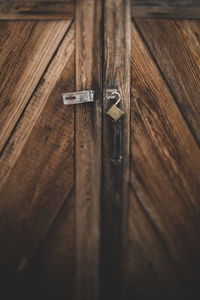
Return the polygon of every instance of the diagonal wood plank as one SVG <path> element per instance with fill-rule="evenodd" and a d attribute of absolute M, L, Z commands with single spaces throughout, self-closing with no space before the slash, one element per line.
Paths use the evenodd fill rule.
<path fill-rule="evenodd" d="M 0 25 L 1 38 L 0 47 L 0 81 L 1 83 L 0 90 L 0 152 L 1 152 L 13 129 L 22 112 L 25 107 L 41 77 L 68 28 L 71 22 L 70 21 L 40 22 L 21 22 L 1 22 Z"/>
<path fill-rule="evenodd" d="M 152 54 L 173 94 L 181 112 L 197 141 L 200 146 L 200 96 L 199 98 L 200 90 L 200 37 L 199 39 L 200 31 L 200 21 L 179 21 L 153 20 L 147 19 L 145 20 L 137 20 L 137 24 Z"/>
<path fill-rule="evenodd" d="M 6 177 L 0 191 L 0 213 L 1 219 L 0 234 L 2 245 L 0 252 L 0 263 L 10 263 L 14 262 L 19 265 L 22 259 L 28 260 L 44 237 L 49 227 L 53 221 L 64 201 L 70 192 L 74 184 L 74 107 L 65 107 L 62 102 L 61 93 L 74 90 L 74 29 L 72 27 L 63 41 L 37 88 L 27 108 L 15 130 L 3 154 L 1 162 L 1 173 L 7 167 Z"/>
<path fill-rule="evenodd" d="M 68 33 L 63 46 L 58 51 L 49 68 L 47 73 L 45 74 L 40 82 L 39 87 L 31 99 L 31 101 L 15 131 L 0 158 L 0 190 L 7 179 L 15 164 L 31 132 L 35 125 L 38 118 L 42 112 L 53 90 L 55 85 L 64 69 L 65 64 L 63 64 L 63 61 L 68 61 L 70 58 L 74 50 L 74 46 L 73 42 L 74 38 L 73 26 Z"/>
<path fill-rule="evenodd" d="M 200 4 L 199 0 L 132 0 L 132 16 L 135 18 L 143 18 L 147 17 L 152 18 L 163 18 L 170 19 L 168 18 L 192 19 L 196 18 L 199 19 L 200 17 Z"/>
<path fill-rule="evenodd" d="M 160 236 L 159 231 L 155 230 L 155 226 L 142 204 L 135 194 L 135 192 L 130 189 L 129 198 L 130 199 L 129 206 L 129 231 L 130 235 L 128 247 L 129 246 L 127 255 L 128 267 L 129 276 L 128 276 L 127 281 L 128 289 L 127 300 L 132 299 L 161 299 L 165 300 L 170 298 L 173 299 L 185 299 L 185 293 L 182 288 L 182 282 L 174 264 L 167 252 Z M 147 200 L 151 202 L 151 199 Z"/>
<path fill-rule="evenodd" d="M 75 213 L 74 215 L 75 207 L 75 201 L 74 188 L 66 200 L 45 238 L 36 252 L 34 256 L 21 273 L 21 277 L 18 284 L 18 288 L 15 294 L 21 299 L 54 299 L 68 299 L 72 300 L 75 299 Z"/>
<path fill-rule="evenodd" d="M 199 293 L 199 264 L 200 239 L 199 235 L 200 223 L 199 219 L 200 211 L 199 199 L 200 189 L 200 151 L 193 137 L 187 127 L 163 79 L 136 29 L 132 25 L 132 72 L 131 131 L 131 186 L 129 208 L 129 246 L 127 252 L 127 299 L 132 299 L 134 295 L 139 299 L 185 299 Z"/>
<path fill-rule="evenodd" d="M 56 19 L 70 19 L 74 18 L 74 0 L 45 0 L 2 0 L 0 3 L 0 19 L 17 19 L 22 20 L 45 19 L 49 20 Z"/>

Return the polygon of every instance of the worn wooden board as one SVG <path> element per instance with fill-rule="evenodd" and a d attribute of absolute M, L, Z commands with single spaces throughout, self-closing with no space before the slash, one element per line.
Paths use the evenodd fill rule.
<path fill-rule="evenodd" d="M 104 104 L 103 127 L 103 174 L 102 197 L 102 230 L 101 247 L 102 251 L 101 262 L 102 299 L 123 299 L 123 271 L 122 260 L 124 243 L 126 236 L 126 216 L 128 192 L 129 170 L 129 154 L 130 120 L 130 54 L 131 30 L 130 1 L 109 1 L 105 1 L 104 14 L 104 83 Z M 112 89 L 117 88 L 121 96 L 121 101 L 119 105 L 124 112 L 122 123 L 121 137 L 123 142 L 120 150 L 123 156 L 121 164 L 116 165 L 111 162 L 114 153 L 113 124 L 111 118 L 106 113 L 110 104 L 106 99 L 106 89 Z"/>
<path fill-rule="evenodd" d="M 137 25 L 154 58 L 155 61 L 159 67 L 170 89 L 171 90 L 180 110 L 186 121 L 188 126 L 199 144 L 200 146 L 200 128 L 199 124 L 200 116 L 200 62 L 199 58 L 200 56 L 200 41 L 199 37 L 200 29 L 200 21 L 186 21 L 150 20 L 137 20 Z"/>
<path fill-rule="evenodd" d="M 56 84 L 57 81 L 64 67 L 63 62 L 64 59 L 69 60 L 71 54 L 74 48 L 73 42 L 70 48 L 70 44 L 73 40 L 73 32 L 71 31 L 66 42 L 65 43 L 68 48 L 68 52 L 66 54 L 63 46 L 60 51 L 56 53 L 55 57 L 51 63 L 51 67 L 48 69 L 48 73 L 45 73 L 41 81 L 40 79 L 39 87 L 35 90 L 34 87 L 31 87 L 34 92 L 28 107 L 25 111 L 25 115 L 23 114 L 21 119 L 14 132 L 8 141 L 4 150 L 1 154 L 0 161 L 1 170 L 0 175 L 0 189 L 7 180 L 7 179 L 24 147 L 31 132 L 34 127 L 37 120 L 45 106 L 52 92 L 54 87 L 52 83 Z M 1 119 L 7 118 L 8 123 L 10 118 L 9 114 L 2 110 L 1 113 Z M 9 98 L 11 92 L 9 93 L 10 82 L 8 80 L 7 85 L 7 90 L 8 95 L 5 95 Z M 16 106 L 18 104 L 13 101 L 11 104 Z M 1 101 L 3 105 L 4 99 L 2 96 Z M 24 74 L 24 80 L 26 80 L 26 74 Z M 15 123 L 11 124 L 14 128 Z M 16 110 L 16 114 L 20 114 Z M 23 89 L 22 93 L 25 91 Z M 12 123 L 14 121 L 11 119 Z M 15 101 L 17 102 L 17 98 Z"/>
<path fill-rule="evenodd" d="M 66 299 L 75 300 L 75 212 L 74 214 L 75 209 L 74 188 L 65 201 L 60 211 L 48 232 L 43 242 L 41 243 L 34 256 L 25 267 L 18 281 L 17 289 L 15 291 L 15 295 L 17 298 L 30 300 L 37 299 Z"/>
<path fill-rule="evenodd" d="M 69 92 L 75 89 L 74 80 L 74 28 L 72 26 L 62 42 L 58 50 L 44 74 L 18 124 L 1 157 L 0 166 L 1 179 L 0 198 L 0 217 L 1 215 L 0 236 L 2 244 L 0 251 L 0 264 L 14 265 L 16 274 L 22 272 L 23 268 L 40 244 L 63 204 L 65 200 L 71 192 L 74 186 L 74 107 L 64 107 L 61 96 L 62 92 Z"/>
<path fill-rule="evenodd" d="M 147 17 L 152 18 L 172 18 L 189 19 L 200 18 L 200 1 L 198 0 L 132 0 L 132 16 L 135 18 L 143 18 Z"/>
<path fill-rule="evenodd" d="M 56 1 L 52 0 L 49 1 L 45 0 L 2 0 L 0 3 L 0 19 L 22 19 L 20 20 L 29 19 L 43 19 L 47 20 L 58 19 L 70 19 L 74 18 L 75 4 L 75 0 L 60 0 Z M 132 16 L 138 18 L 148 17 L 159 18 L 200 18 L 200 4 L 199 0 L 154 0 L 132 0 Z"/>
<path fill-rule="evenodd" d="M 56 0 L 58 1 L 50 0 L 2 0 L 0 3 L 0 19 L 19 19 L 23 20 L 42 19 L 52 20 L 53 19 L 74 19 L 74 0 Z"/>
<path fill-rule="evenodd" d="M 86 1 L 82 0 L 77 2 L 76 11 L 76 90 L 95 90 L 95 102 L 76 106 L 76 191 L 75 195 L 76 199 L 76 299 L 93 299 L 95 300 L 99 298 L 99 264 L 100 220 L 101 175 L 101 156 L 102 116 L 102 48 L 102 33 L 101 28 L 102 16 L 101 1 L 97 0 L 91 1 Z"/>
<path fill-rule="evenodd" d="M 0 55 L 0 67 L 1 71 L 0 76 L 0 93 L 1 97 L 0 106 L 0 111 L 1 115 L 0 122 L 0 152 L 1 152 L 26 105 L 33 94 L 34 90 L 66 32 L 69 28 L 70 22 L 68 21 L 36 22 L 35 21 L 29 22 L 20 21 L 18 22 L 13 22 L 1 22 L 0 25 L 1 38 Z"/>
<path fill-rule="evenodd" d="M 200 150 L 193 136 L 187 126 L 176 104 L 172 95 L 141 37 L 133 25 L 132 30 L 132 79 L 131 90 L 132 94 L 131 109 L 131 180 L 129 210 L 129 245 L 127 249 L 127 299 L 184 299 L 193 298 L 195 294 L 199 295 L 199 264 L 200 238 L 199 234 L 200 222 L 199 218 L 200 208 L 199 202 L 200 188 Z M 177 82 L 179 82 L 180 71 L 177 75 Z M 166 69 L 171 67 L 167 64 Z"/>

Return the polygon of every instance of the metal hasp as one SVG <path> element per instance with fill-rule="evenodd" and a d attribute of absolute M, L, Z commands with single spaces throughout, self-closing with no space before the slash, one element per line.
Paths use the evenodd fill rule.
<path fill-rule="evenodd" d="M 79 104 L 83 103 L 94 102 L 94 91 L 92 90 L 84 90 L 86 91 L 81 91 L 69 93 L 66 93 L 62 94 L 63 100 L 64 105 L 70 105 Z"/>

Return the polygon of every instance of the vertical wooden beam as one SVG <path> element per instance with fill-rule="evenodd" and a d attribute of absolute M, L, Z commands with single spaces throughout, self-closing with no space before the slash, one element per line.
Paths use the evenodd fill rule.
<path fill-rule="evenodd" d="M 77 276 L 76 281 L 76 299 L 93 300 L 98 299 L 99 287 L 99 228 L 101 177 L 101 152 L 102 124 L 102 64 L 101 60 L 102 30 L 102 15 L 101 0 L 77 0 L 76 7 L 76 91 L 92 89 L 95 90 L 95 103 L 76 105 L 76 199 L 76 272 Z"/>
<path fill-rule="evenodd" d="M 123 273 L 123 252 L 125 240 L 126 224 L 126 213 L 128 201 L 129 166 L 130 130 L 130 58 L 131 36 L 131 12 L 129 0 L 106 0 L 104 6 L 104 106 L 103 129 L 103 181 L 102 214 L 102 254 L 101 259 L 102 267 L 101 271 L 102 287 L 102 299 L 124 299 L 122 291 Z M 122 135 L 123 143 L 122 147 L 123 159 L 121 165 L 116 166 L 112 164 L 111 159 L 113 152 L 113 126 L 112 122 L 106 114 L 108 108 L 108 104 L 105 98 L 105 91 L 110 88 L 117 88 L 122 98 L 120 106 L 125 113 L 122 122 Z"/>

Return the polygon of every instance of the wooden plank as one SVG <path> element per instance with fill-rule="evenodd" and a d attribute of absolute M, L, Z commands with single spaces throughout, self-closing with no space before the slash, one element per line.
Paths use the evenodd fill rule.
<path fill-rule="evenodd" d="M 95 90 L 95 103 L 85 104 L 76 107 L 76 276 L 76 299 L 93 299 L 95 300 L 99 298 L 99 250 L 100 228 L 99 221 L 100 213 L 101 167 L 101 158 L 102 106 L 102 70 L 101 51 L 102 38 L 101 25 L 102 19 L 101 10 L 101 0 L 86 1 L 82 0 L 77 2 L 76 11 L 76 90 Z"/>
<path fill-rule="evenodd" d="M 13 261 L 17 267 L 14 272 L 20 272 L 21 268 L 21 262 L 29 260 L 35 250 L 43 239 L 64 201 L 73 188 L 74 184 L 74 107 L 64 107 L 61 96 L 62 92 L 68 92 L 74 89 L 74 30 L 72 26 L 58 50 L 41 80 L 32 98 L 3 153 L 0 163 L 1 177 L 2 184 L 0 190 L 0 216 L 1 220 L 0 231 L 0 238 L 2 242 L 2 246 L 0 252 L 0 264 L 12 264 Z"/>
<path fill-rule="evenodd" d="M 136 29 L 132 25 L 132 80 L 131 89 L 132 93 L 131 110 L 131 186 L 129 208 L 129 246 L 127 250 L 127 299 L 147 299 L 190 299 L 199 294 L 199 264 L 200 238 L 199 234 L 200 222 L 199 216 L 200 210 L 199 200 L 200 190 L 200 151 L 192 135 L 188 129 L 174 100 L 162 77 Z"/>
<path fill-rule="evenodd" d="M 34 256 L 21 272 L 21 276 L 18 282 L 18 287 L 14 295 L 19 298 L 32 300 L 33 299 L 66 299 L 75 300 L 75 213 L 74 215 L 75 207 L 75 202 L 74 191 L 73 189 L 69 196 L 66 200 L 45 238 L 36 252 Z"/>
<path fill-rule="evenodd" d="M 177 299 L 185 299 L 185 295 L 183 290 L 181 290 L 181 280 L 177 271 L 176 273 L 176 267 L 164 247 L 158 232 L 155 229 L 154 224 L 140 201 L 135 194 L 135 192 L 130 189 L 129 200 L 130 198 L 129 207 L 129 246 L 126 257 L 127 261 L 127 281 L 126 283 L 128 287 L 127 294 L 127 299 L 139 299 L 163 299 L 165 300 L 170 298 L 174 300 Z M 151 198 L 146 199 L 151 205 Z"/>
<path fill-rule="evenodd" d="M 178 21 L 156 20 L 138 20 L 137 25 L 151 52 L 162 73 L 166 80 L 168 85 L 172 91 L 179 108 L 196 140 L 200 144 L 200 128 L 199 124 L 200 116 L 200 66 L 199 62 L 200 50 L 200 40 L 197 35 L 200 35 L 200 21 Z"/>
<path fill-rule="evenodd" d="M 200 1 L 198 0 L 132 0 L 132 17 L 137 18 L 169 18 L 192 19 L 197 18 L 195 19 L 200 19 Z"/>
<path fill-rule="evenodd" d="M 48 0 L 3 0 L 0 4 L 0 19 L 7 20 L 11 19 L 26 20 L 41 19 L 45 20 L 60 19 L 70 19 L 74 18 L 74 0 L 60 0 L 56 1 L 52 0 L 46 1 Z M 137 18 L 143 18 L 147 17 L 158 18 L 179 18 L 183 19 L 185 18 L 200 19 L 200 5 L 199 0 L 178 0 L 174 1 L 166 0 L 132 0 L 132 17 Z"/>
<path fill-rule="evenodd" d="M 50 0 L 12 0 L 2 0 L 0 3 L 0 19 L 7 20 L 11 19 L 20 20 L 25 20 L 42 19 L 46 20 L 59 19 L 74 19 L 74 0 L 56 0 L 58 1 Z"/>
<path fill-rule="evenodd" d="M 19 123 L 14 133 L 11 137 L 8 144 L 6 146 L 5 151 L 2 152 L 0 159 L 0 190 L 4 184 L 7 180 L 10 173 L 13 169 L 17 160 L 20 155 L 23 148 L 26 143 L 29 136 L 35 125 L 49 98 L 60 75 L 63 70 L 64 66 L 63 62 L 64 60 L 68 61 L 74 49 L 73 40 L 73 28 L 68 34 L 64 45 L 58 52 L 52 62 L 47 74 L 45 74 L 43 78 L 43 82 L 40 81 L 39 87 L 33 96 L 29 105 L 25 112 L 25 114 L 22 119 Z M 8 91 L 11 82 L 7 81 L 7 89 Z M 6 113 L 4 110 L 1 114 L 1 120 Z M 24 82 L 26 77 L 24 73 Z M 64 52 L 67 48 L 67 53 Z M 42 50 L 46 53 L 45 49 Z M 9 116 L 7 112 L 8 118 Z M 11 67 L 14 68 L 14 66 Z M 29 76 L 29 74 L 26 75 Z"/>
<path fill-rule="evenodd" d="M 102 299 L 123 299 L 122 283 L 123 269 L 122 259 L 123 255 L 123 249 L 126 238 L 126 215 L 128 192 L 129 170 L 129 150 L 130 122 L 130 42 L 131 38 L 130 1 L 114 1 L 110 0 L 105 2 L 104 13 L 104 82 L 104 105 L 103 128 L 103 179 L 102 202 L 102 237 L 101 241 L 102 255 L 101 259 L 102 269 L 101 275 L 102 283 Z M 113 156 L 113 125 L 112 121 L 106 114 L 108 108 L 108 104 L 105 98 L 105 93 L 107 88 L 117 88 L 121 95 L 122 99 L 120 105 L 125 114 L 122 121 L 122 136 L 123 142 L 122 146 L 123 160 L 121 164 L 116 166 L 110 161 Z"/>
<path fill-rule="evenodd" d="M 0 90 L 1 95 L 0 102 L 0 111 L 1 115 L 0 122 L 0 152 L 1 152 L 22 112 L 31 96 L 43 73 L 69 27 L 70 23 L 69 21 L 35 22 L 36 21 L 28 22 L 21 21 L 19 22 L 1 22 L 0 25 L 1 36 L 0 57 L 0 67 L 1 71 L 0 78 L 1 85 Z"/>

